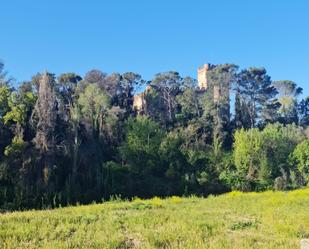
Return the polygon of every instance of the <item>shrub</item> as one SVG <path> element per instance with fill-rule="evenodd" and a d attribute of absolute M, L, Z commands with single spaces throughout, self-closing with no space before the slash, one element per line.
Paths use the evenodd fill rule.
<path fill-rule="evenodd" d="M 293 152 L 290 154 L 289 159 L 290 164 L 293 170 L 292 179 L 293 183 L 297 185 L 303 185 L 309 182 L 309 139 L 304 140 L 304 141 L 297 145 Z"/>

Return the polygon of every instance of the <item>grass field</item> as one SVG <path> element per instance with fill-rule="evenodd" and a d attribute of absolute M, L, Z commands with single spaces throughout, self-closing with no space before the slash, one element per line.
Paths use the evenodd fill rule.
<path fill-rule="evenodd" d="M 116 201 L 84 206 L 60 208 L 52 210 L 19 212 L 0 214 L 0 248 L 51 248 L 55 249 L 62 248 L 186 248 L 196 249 L 201 248 L 221 249 L 235 248 L 262 248 L 285 249 L 299 248 L 300 239 L 309 237 L 309 189 L 295 191 L 287 192 L 244 193 L 234 192 L 216 197 L 202 198 L 193 197 L 189 198 L 172 197 L 164 200 L 157 198 L 146 200 L 136 199 L 132 202 L 124 201 Z"/>

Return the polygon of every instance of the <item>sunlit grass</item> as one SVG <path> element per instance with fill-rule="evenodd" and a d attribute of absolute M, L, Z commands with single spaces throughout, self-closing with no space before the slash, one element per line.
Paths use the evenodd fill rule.
<path fill-rule="evenodd" d="M 60 208 L 55 210 L 16 212 L 0 214 L 0 248 L 118 248 L 208 248 L 212 249 L 233 248 L 265 248 L 284 249 L 299 248 L 299 241 L 303 238 L 309 238 L 309 189 L 287 192 L 278 192 L 250 193 L 232 192 L 217 197 L 201 198 L 194 197 L 184 198 L 174 196 L 166 199 L 161 199 L 157 197 L 147 200 L 136 198 L 131 201 L 114 201 L 84 206 Z"/>

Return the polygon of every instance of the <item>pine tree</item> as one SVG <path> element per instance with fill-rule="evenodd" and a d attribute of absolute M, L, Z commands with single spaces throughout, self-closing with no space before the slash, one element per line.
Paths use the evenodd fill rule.
<path fill-rule="evenodd" d="M 268 113 L 279 107 L 275 98 L 277 94 L 276 89 L 272 85 L 271 79 L 264 68 L 258 68 L 252 67 L 241 71 L 238 77 L 238 84 L 237 86 L 241 95 L 241 96 L 247 107 L 247 113 L 249 117 L 250 125 L 251 129 L 252 128 L 256 127 L 258 121 L 262 122 L 269 121 L 268 119 L 273 116 Z"/>

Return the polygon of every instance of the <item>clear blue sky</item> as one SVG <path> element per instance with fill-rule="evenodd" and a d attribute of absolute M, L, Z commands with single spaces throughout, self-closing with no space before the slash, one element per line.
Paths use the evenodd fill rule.
<path fill-rule="evenodd" d="M 205 62 L 218 63 L 235 63 L 241 67 L 256 66 L 264 66 L 274 80 L 287 79 L 293 80 L 303 87 L 306 95 L 309 95 L 309 0 L 261 0 L 257 1 L 241 0 L 189 0 L 112 0 L 108 1 L 100 0 L 28 0 L 2 0 L 0 16 L 0 57 L 4 62 L 9 73 L 19 81 L 28 79 L 37 72 L 46 69 L 57 74 L 64 72 L 73 71 L 82 75 L 93 67 L 109 73 L 116 71 L 119 72 L 132 71 L 140 73 L 146 79 L 150 79 L 157 72 L 172 70 L 178 71 L 183 75 L 196 76 L 196 68 Z"/>

